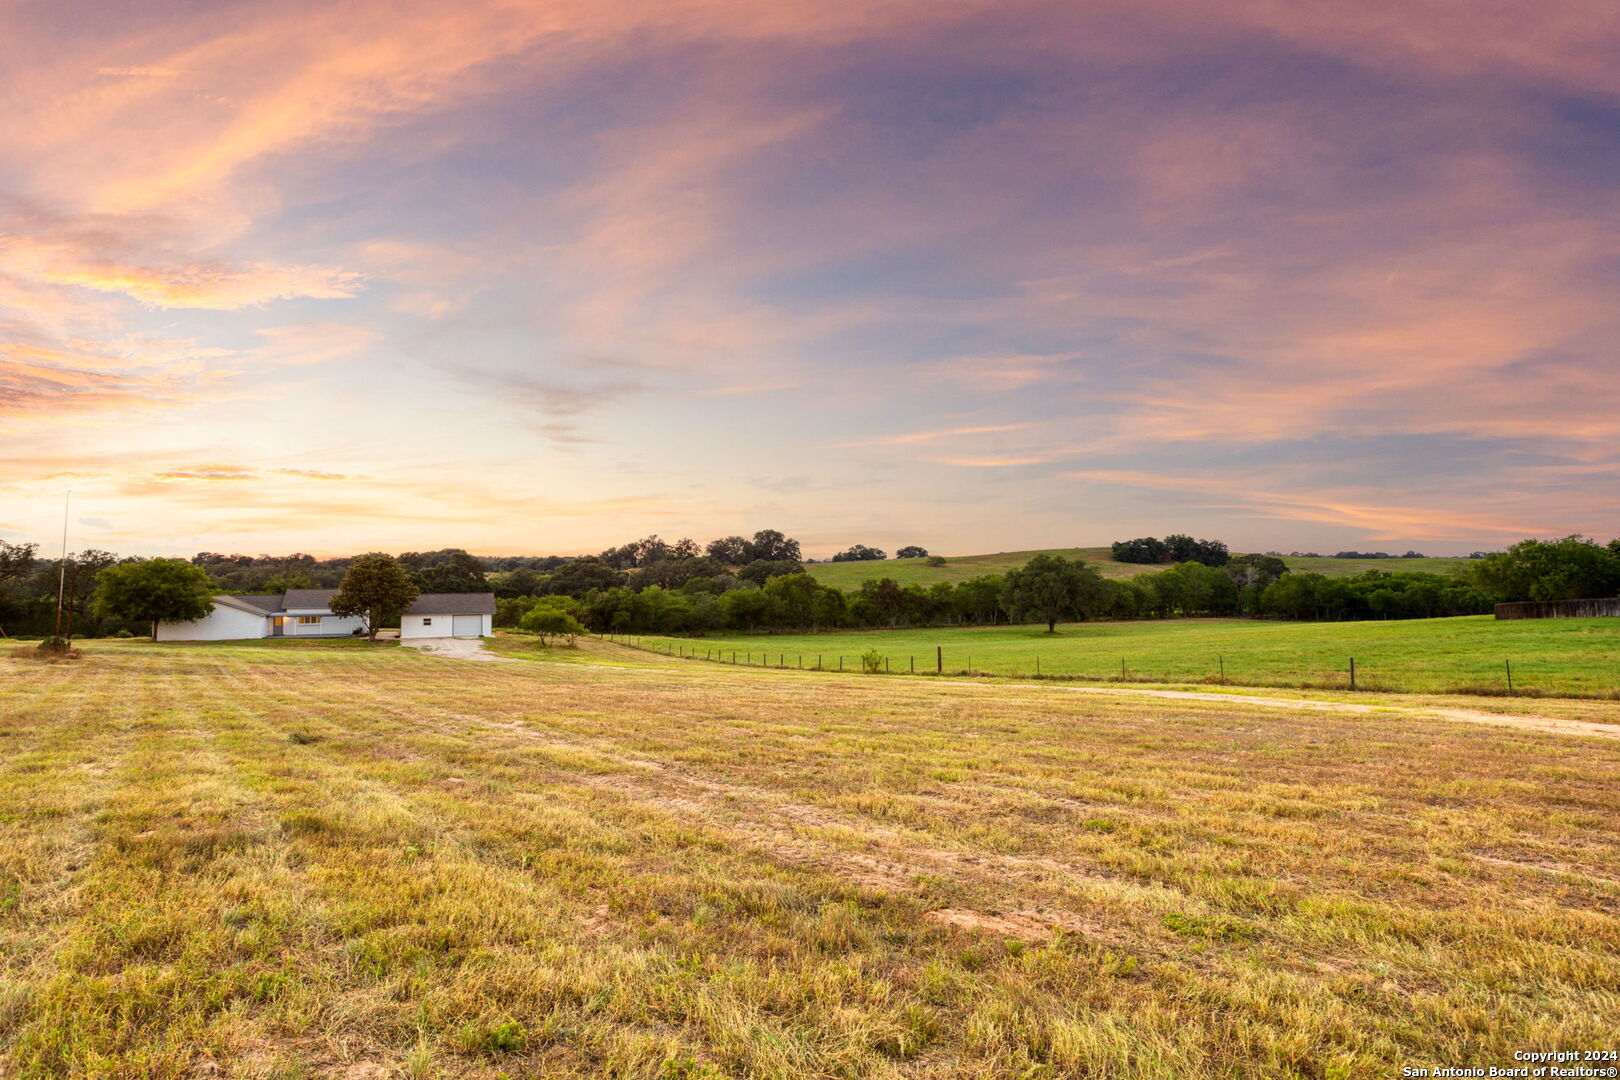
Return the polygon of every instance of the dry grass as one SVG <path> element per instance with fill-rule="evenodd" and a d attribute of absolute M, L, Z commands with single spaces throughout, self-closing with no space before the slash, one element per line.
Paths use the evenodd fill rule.
<path fill-rule="evenodd" d="M 1603 1047 L 1620 1005 L 1620 743 L 1425 719 L 1209 702 L 1093 697 L 1053 689 L 682 667 L 466 663 L 398 650 L 181 648 L 93 644 L 72 668 L 0 660 L 0 1076 L 7 1077 L 1065 1077 L 1387 1077 L 1406 1064 L 1509 1064 L 1513 1050 Z"/>

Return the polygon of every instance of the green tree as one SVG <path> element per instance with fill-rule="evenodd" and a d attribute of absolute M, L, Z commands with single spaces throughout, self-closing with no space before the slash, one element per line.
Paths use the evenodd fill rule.
<path fill-rule="evenodd" d="M 897 624 L 904 601 L 904 592 L 898 582 L 890 578 L 862 581 L 858 595 L 893 628 Z"/>
<path fill-rule="evenodd" d="M 786 536 L 778 530 L 759 530 L 746 545 L 747 562 L 757 561 L 780 562 L 789 561 L 797 563 L 803 559 L 799 542 Z"/>
<path fill-rule="evenodd" d="M 1070 563 L 1073 575 L 1071 605 L 1077 620 L 1086 621 L 1106 613 L 1112 597 L 1108 584 L 1095 567 L 1088 563 L 1075 560 Z"/>
<path fill-rule="evenodd" d="M 36 562 L 37 544 L 12 544 L 0 539 L 0 588 L 3 588 L 12 581 L 24 576 L 32 570 Z"/>
<path fill-rule="evenodd" d="M 419 589 L 425 592 L 454 593 L 483 592 L 489 588 L 482 562 L 463 549 L 444 549 L 436 553 L 407 553 L 398 560 L 412 570 L 412 577 Z"/>
<path fill-rule="evenodd" d="M 497 596 L 505 598 L 530 597 L 540 593 L 545 583 L 545 577 L 530 567 L 519 567 L 490 577 L 490 584 Z"/>
<path fill-rule="evenodd" d="M 996 624 L 1002 607 L 1002 600 L 1005 582 L 1001 575 L 986 575 L 956 584 L 954 603 L 957 609 L 964 618 L 972 622 Z"/>
<path fill-rule="evenodd" d="M 748 548 L 748 541 L 740 536 L 729 536 L 710 541 L 704 550 L 707 556 L 726 566 L 740 566 L 749 561 Z"/>
<path fill-rule="evenodd" d="M 586 632 L 584 627 L 571 613 L 551 606 L 537 606 L 521 618 L 521 627 L 535 633 L 545 645 L 549 637 L 566 637 L 570 646 L 574 645 L 576 637 Z"/>
<path fill-rule="evenodd" d="M 887 558 L 886 553 L 882 550 L 862 544 L 854 544 L 849 548 L 832 556 L 831 562 L 872 561 L 881 561 Z"/>
<path fill-rule="evenodd" d="M 1259 554 L 1246 554 L 1234 557 L 1224 567 L 1225 571 L 1239 589 L 1254 587 L 1262 589 L 1270 585 L 1289 571 L 1282 558 Z"/>
<path fill-rule="evenodd" d="M 767 581 L 763 587 L 764 593 L 771 601 L 784 625 L 801 628 L 813 628 L 816 620 L 816 598 L 821 586 L 808 574 L 800 572 L 776 577 Z"/>
<path fill-rule="evenodd" d="M 159 621 L 190 621 L 206 617 L 213 611 L 212 582 L 206 572 L 184 560 L 158 558 L 132 561 L 104 568 L 98 573 L 93 608 L 100 617 L 135 622 L 150 622 L 154 641 Z"/>
<path fill-rule="evenodd" d="M 410 574 L 399 561 L 384 553 L 374 552 L 360 556 L 351 564 L 331 602 L 332 613 L 342 616 L 358 616 L 362 618 L 369 638 L 374 641 L 381 624 L 399 616 L 421 593 Z"/>
<path fill-rule="evenodd" d="M 1082 570 L 1079 565 L 1055 555 L 1043 554 L 1033 557 L 1024 567 L 1007 572 L 1002 602 L 1022 618 L 1027 617 L 1047 624 L 1049 633 L 1055 633 L 1055 623 L 1073 608 L 1081 585 Z"/>
<path fill-rule="evenodd" d="M 101 620 L 95 617 L 92 601 L 101 572 L 118 564 L 117 556 L 110 552 L 98 549 L 87 549 L 69 557 L 65 598 L 69 625 L 77 625 L 82 636 L 96 636 L 105 630 Z M 84 622 L 75 623 L 76 617 Z"/>
<path fill-rule="evenodd" d="M 1491 554 L 1477 561 L 1470 569 L 1475 584 L 1509 601 L 1583 599 L 1615 596 L 1620 587 L 1620 556 L 1610 549 L 1577 534 L 1552 541 L 1526 540 L 1514 545 L 1506 552 Z"/>
<path fill-rule="evenodd" d="M 729 624 L 753 631 L 769 612 L 770 601 L 761 588 L 751 585 L 727 591 L 720 599 L 721 608 Z"/>
<path fill-rule="evenodd" d="M 909 545 L 900 548 L 896 554 L 896 558 L 902 559 L 911 558 L 929 558 L 929 552 L 924 548 L 918 545 Z"/>

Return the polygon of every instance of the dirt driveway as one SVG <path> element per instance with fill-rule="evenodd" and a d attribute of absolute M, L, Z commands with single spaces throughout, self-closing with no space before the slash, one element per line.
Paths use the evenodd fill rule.
<path fill-rule="evenodd" d="M 416 649 L 429 654 L 476 661 L 515 662 L 513 658 L 498 656 L 487 651 L 481 638 L 466 638 L 441 637 L 404 639 L 400 642 L 403 646 Z"/>

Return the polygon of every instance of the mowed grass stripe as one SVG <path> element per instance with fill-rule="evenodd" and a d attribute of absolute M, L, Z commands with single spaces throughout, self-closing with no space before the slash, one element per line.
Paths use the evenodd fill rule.
<path fill-rule="evenodd" d="M 1370 1077 L 1403 1058 L 1477 1056 L 1547 1036 L 1596 1038 L 1615 993 L 1616 747 L 1401 718 L 1396 722 L 1194 703 L 1084 701 L 1040 686 L 987 694 L 922 682 L 711 671 L 468 663 L 352 649 L 316 655 L 228 647 L 191 650 L 171 681 L 177 698 L 142 718 L 160 737 L 144 767 L 123 771 L 129 826 L 176 811 L 245 837 L 201 862 L 169 862 L 161 889 L 97 914 L 101 922 L 150 917 L 151 908 L 257 883 L 292 896 L 300 918 L 260 914 L 258 891 L 228 910 L 198 902 L 151 968 L 173 967 L 173 992 L 124 1031 L 170 1022 L 240 1075 L 334 1074 L 359 1060 L 431 1075 L 1005 1075 L 1105 1070 L 1120 1076 L 1318 1075 L 1324 1061 Z M 934 907 L 1017 913 L 1071 925 L 1072 934 L 1029 944 L 946 929 L 921 917 Z M 163 679 L 174 654 L 126 645 L 94 653 L 77 671 Z M 285 975 L 221 1002 L 205 988 L 263 975 L 254 946 L 216 936 L 234 921 L 232 935 L 281 935 Z M 0 1045 L 23 1045 L 43 1028 L 34 981 L 0 1017 Z M 79 1075 L 186 1075 L 177 1059 L 134 1061 L 123 1043 Z M 101 874 L 141 881 L 143 858 L 113 846 Z M 303 1016 L 316 1016 L 333 1039 L 310 1039 Z"/>

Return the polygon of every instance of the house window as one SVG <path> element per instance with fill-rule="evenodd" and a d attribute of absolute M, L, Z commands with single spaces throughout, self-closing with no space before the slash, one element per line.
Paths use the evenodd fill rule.
<path fill-rule="evenodd" d="M 422 620 L 423 627 L 432 625 L 432 617 L 424 617 Z"/>
<path fill-rule="evenodd" d="M 297 616 L 297 622 L 302 625 L 315 624 L 320 624 L 322 620 L 322 616 Z"/>

